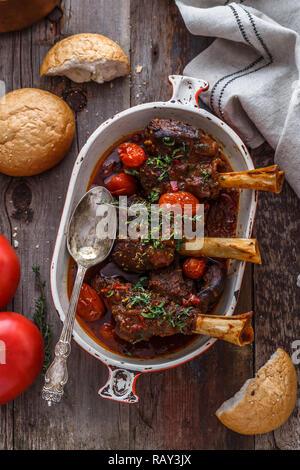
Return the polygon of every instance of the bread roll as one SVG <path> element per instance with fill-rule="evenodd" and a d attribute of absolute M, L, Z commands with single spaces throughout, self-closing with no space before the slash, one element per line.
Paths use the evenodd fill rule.
<path fill-rule="evenodd" d="M 47 170 L 61 161 L 68 151 L 72 142 L 75 131 L 75 121 L 72 111 L 64 101 L 52 93 L 37 89 L 24 88 L 12 91 L 0 99 L 0 172 L 13 176 L 29 176 L 38 174 Z"/>
<path fill-rule="evenodd" d="M 77 83 L 92 81 L 99 83 L 103 83 L 125 75 L 129 75 L 130 69 L 129 60 L 125 53 L 118 44 L 106 37 L 98 34 L 85 33 L 71 36 L 55 44 L 48 52 L 42 64 L 40 74 L 52 76 L 57 75 L 63 75 Z"/>
<path fill-rule="evenodd" d="M 290 358 L 286 352 L 279 348 L 270 359 L 258 372 L 255 378 L 247 380 L 241 389 L 234 396 L 223 403 L 216 413 L 221 422 L 230 429 L 240 434 L 251 435 L 266 433 L 272 431 L 282 425 L 290 416 L 295 406 L 297 397 L 297 376 L 295 368 Z"/>

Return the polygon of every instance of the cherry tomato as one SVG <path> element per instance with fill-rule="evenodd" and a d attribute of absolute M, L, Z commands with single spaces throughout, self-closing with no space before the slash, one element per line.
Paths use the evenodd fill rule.
<path fill-rule="evenodd" d="M 142 147 L 134 143 L 130 143 L 129 142 L 121 144 L 118 148 L 118 152 L 120 159 L 125 166 L 132 167 L 138 167 L 142 165 L 146 159 L 146 155 L 145 152 Z"/>
<path fill-rule="evenodd" d="M 17 289 L 20 279 L 20 265 L 19 260 L 14 250 L 8 241 L 4 236 L 0 234 L 0 309 L 4 308 L 10 301 L 14 295 Z"/>
<path fill-rule="evenodd" d="M 207 262 L 206 258 L 189 258 L 184 262 L 183 267 L 183 271 L 186 277 L 193 279 L 200 279 L 203 275 L 205 271 Z"/>
<path fill-rule="evenodd" d="M 105 339 L 113 339 L 114 335 L 114 326 L 110 323 L 104 323 L 101 327 L 100 331 L 100 335 Z"/>
<path fill-rule="evenodd" d="M 179 205 L 182 209 L 183 212 L 186 208 L 185 207 L 186 204 L 192 205 L 192 215 L 195 215 L 197 211 L 197 204 L 200 204 L 199 200 L 192 194 L 188 192 L 176 192 L 174 193 L 166 193 L 161 196 L 159 200 L 159 205 L 160 207 L 164 207 L 167 209 L 171 207 L 169 206 L 176 205 L 174 204 Z"/>
<path fill-rule="evenodd" d="M 79 316 L 87 321 L 93 322 L 98 320 L 104 315 L 105 311 L 105 306 L 102 300 L 99 296 L 94 289 L 87 284 L 83 283 L 80 293 L 77 309 L 77 313 Z"/>
<path fill-rule="evenodd" d="M 137 188 L 136 182 L 133 176 L 130 175 L 125 173 L 119 173 L 111 178 L 109 182 L 106 185 L 107 188 L 112 194 L 117 195 L 128 195 L 128 196 L 132 195 L 136 192 Z"/>
<path fill-rule="evenodd" d="M 42 368 L 44 357 L 44 347 L 42 335 L 36 326 L 24 316 L 13 312 L 0 312 L 0 405 L 7 403 L 21 394 L 34 382 Z"/>

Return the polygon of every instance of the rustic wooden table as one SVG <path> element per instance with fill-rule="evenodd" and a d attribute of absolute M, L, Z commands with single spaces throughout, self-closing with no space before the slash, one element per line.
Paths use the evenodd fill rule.
<path fill-rule="evenodd" d="M 69 366 L 70 379 L 66 389 L 67 397 L 61 404 L 49 409 L 41 398 L 41 376 L 27 392 L 10 404 L 0 407 L 0 449 L 245 449 L 300 449 L 299 406 L 287 423 L 275 432 L 255 437 L 241 436 L 226 429 L 213 415 L 217 407 L 230 396 L 265 362 L 279 345 L 292 354 L 292 342 L 300 338 L 299 293 L 296 283 L 299 267 L 299 222 L 300 204 L 290 187 L 286 183 L 282 195 L 260 194 L 254 234 L 259 240 L 263 261 L 263 266 L 247 266 L 237 313 L 255 310 L 256 344 L 242 349 L 220 341 L 205 354 L 176 369 L 140 376 L 137 383 L 137 392 L 141 399 L 138 405 L 124 405 L 98 398 L 97 391 L 107 380 L 107 368 L 74 344 Z M 0 80 L 4 80 L 8 91 L 22 87 L 37 87 L 52 91 L 66 100 L 76 115 L 77 128 L 76 137 L 68 155 L 59 166 L 39 176 L 28 178 L 11 178 L 0 174 L 0 231 L 12 241 L 14 232 L 19 243 L 18 252 L 22 268 L 21 284 L 10 308 L 32 318 L 36 293 L 31 265 L 40 265 L 43 278 L 49 280 L 49 266 L 68 183 L 75 158 L 89 135 L 107 118 L 119 111 L 140 103 L 167 99 L 171 95 L 167 78 L 169 73 L 181 73 L 186 63 L 209 44 L 210 40 L 190 35 L 186 29 L 173 0 L 64 0 L 61 9 L 57 8 L 45 20 L 24 31 L 0 36 Z M 39 78 L 39 68 L 44 55 L 53 44 L 66 36 L 82 32 L 97 32 L 108 36 L 120 43 L 131 59 L 132 76 L 103 85 L 91 84 L 77 85 L 64 78 Z M 253 155 L 257 167 L 272 163 L 273 152 L 265 146 Z M 56 338 L 61 328 L 48 288 L 49 318 Z M 140 74 L 134 72 L 138 65 L 144 66 Z"/>

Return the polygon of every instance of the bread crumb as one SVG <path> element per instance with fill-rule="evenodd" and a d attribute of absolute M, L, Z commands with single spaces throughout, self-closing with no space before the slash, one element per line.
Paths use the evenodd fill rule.
<path fill-rule="evenodd" d="M 141 73 L 143 69 L 143 66 L 142 65 L 138 65 L 136 68 L 136 73 Z"/>
<path fill-rule="evenodd" d="M 14 239 L 17 235 L 17 233 L 15 231 L 12 236 Z"/>
<path fill-rule="evenodd" d="M 20 243 L 16 240 L 13 241 L 14 248 L 18 248 L 19 244 Z"/>
<path fill-rule="evenodd" d="M 37 250 L 40 246 L 38 243 L 36 246 Z"/>

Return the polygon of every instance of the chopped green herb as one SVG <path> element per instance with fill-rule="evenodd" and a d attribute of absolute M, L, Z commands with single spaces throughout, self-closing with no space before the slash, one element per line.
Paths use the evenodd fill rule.
<path fill-rule="evenodd" d="M 204 184 L 210 177 L 210 174 L 209 176 L 208 172 L 201 168 L 199 168 L 200 171 L 202 175 L 202 180 Z"/>
<path fill-rule="evenodd" d="M 175 144 L 175 139 L 173 140 L 172 141 L 170 137 L 164 137 L 162 140 L 165 145 L 170 146 L 174 146 Z"/>
<path fill-rule="evenodd" d="M 187 322 L 181 322 L 179 323 L 175 326 L 179 327 L 181 333 L 182 333 L 184 328 L 187 324 Z"/>
<path fill-rule="evenodd" d="M 126 306 L 127 309 L 131 309 L 134 305 L 139 304 L 140 306 L 144 306 L 149 304 L 151 300 L 151 292 L 146 293 L 148 292 L 141 291 L 139 293 L 131 295 L 128 300 Z"/>
<path fill-rule="evenodd" d="M 183 246 L 183 241 L 182 239 L 178 239 L 177 241 L 177 245 L 176 249 L 177 251 L 181 251 Z"/>
<path fill-rule="evenodd" d="M 130 170 L 126 169 L 123 171 L 127 174 L 134 176 L 139 176 L 139 171 L 134 169 Z"/>
<path fill-rule="evenodd" d="M 140 333 L 139 332 L 138 337 L 135 341 L 132 342 L 133 345 L 139 342 L 143 341 L 144 337 L 142 333 Z"/>
<path fill-rule="evenodd" d="M 210 146 L 205 144 L 201 144 L 202 143 L 198 144 L 194 144 L 197 145 L 195 146 L 204 150 L 209 150 L 210 148 Z"/>
<path fill-rule="evenodd" d="M 154 248 L 154 249 L 158 249 L 158 248 L 162 247 L 161 242 L 159 239 L 154 239 L 152 240 L 152 244 Z"/>
<path fill-rule="evenodd" d="M 153 203 L 158 201 L 160 196 L 160 189 L 158 188 L 153 188 L 150 193 L 148 197 L 148 200 Z"/>
<path fill-rule="evenodd" d="M 147 164 L 150 165 L 154 166 L 154 167 L 162 170 L 159 176 L 158 177 L 158 181 L 162 181 L 163 179 L 169 175 L 170 170 L 172 161 L 172 157 L 171 156 L 167 154 L 168 155 L 159 155 L 154 157 L 147 160 Z"/>
<path fill-rule="evenodd" d="M 172 153 L 172 158 L 178 159 L 183 157 L 185 153 L 185 149 L 183 148 L 179 148 L 175 149 Z M 179 153 L 180 152 L 182 153 Z"/>
<path fill-rule="evenodd" d="M 148 277 L 146 276 L 144 276 L 140 278 L 138 282 L 137 282 L 133 288 L 133 290 L 137 290 L 139 289 L 144 290 L 144 288 L 142 284 L 143 282 L 148 281 Z"/>
<path fill-rule="evenodd" d="M 152 319 L 160 317 L 165 315 L 166 317 L 167 313 L 164 308 L 165 302 L 165 300 L 158 305 L 148 306 L 147 311 L 148 309 L 149 313 L 142 313 L 141 315 L 145 318 Z"/>

